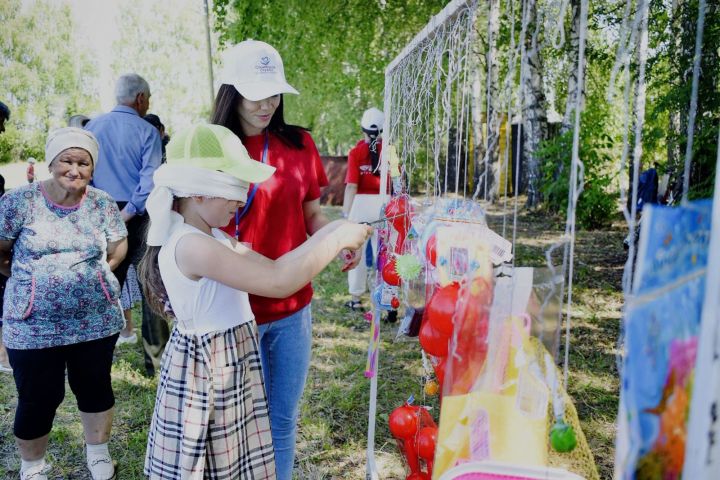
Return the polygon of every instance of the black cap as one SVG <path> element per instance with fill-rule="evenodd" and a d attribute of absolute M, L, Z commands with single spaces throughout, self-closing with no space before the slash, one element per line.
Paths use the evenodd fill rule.
<path fill-rule="evenodd" d="M 159 129 L 164 127 L 164 125 L 156 114 L 148 114 L 144 116 L 144 120 L 146 120 L 146 121 L 154 126 Z"/>

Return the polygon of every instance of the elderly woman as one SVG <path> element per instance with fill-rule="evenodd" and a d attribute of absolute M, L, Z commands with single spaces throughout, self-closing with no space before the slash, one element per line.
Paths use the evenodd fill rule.
<path fill-rule="evenodd" d="M 56 410 L 64 398 L 65 370 L 69 384 L 76 397 L 85 436 L 88 468 L 94 480 L 115 479 L 115 469 L 107 448 L 112 423 L 114 400 L 110 375 L 113 350 L 124 319 L 118 302 L 120 287 L 111 271 L 125 257 L 127 232 L 116 204 L 109 195 L 88 185 L 98 158 L 98 144 L 92 133 L 69 126 L 52 132 L 47 140 L 45 153 L 51 175 L 50 179 L 29 184 L 7 193 L 0 203 L 0 272 L 10 277 L 7 284 L 3 316 L 3 335 L 18 392 L 14 431 L 21 458 L 21 479 L 44 480 L 49 469 L 44 458 Z"/>

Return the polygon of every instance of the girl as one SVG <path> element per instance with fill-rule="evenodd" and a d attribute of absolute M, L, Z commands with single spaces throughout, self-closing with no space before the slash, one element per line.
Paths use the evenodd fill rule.
<path fill-rule="evenodd" d="M 152 479 L 276 478 L 272 441 L 265 392 L 262 381 L 255 322 L 248 299 L 248 293 L 277 298 L 286 297 L 301 288 L 323 269 L 343 248 L 358 248 L 372 232 L 369 227 L 342 221 L 329 223 L 298 248 L 275 260 L 271 260 L 250 250 L 220 230 L 247 200 L 249 183 L 265 181 L 276 169 L 251 159 L 239 139 L 223 126 L 199 125 L 174 137 L 167 147 L 168 162 L 154 173 L 155 188 L 146 202 L 151 224 L 147 237 L 148 249 L 140 267 L 140 277 L 149 300 L 156 309 L 171 313 L 176 320 L 162 363 L 157 399 L 149 436 L 145 472 Z"/>

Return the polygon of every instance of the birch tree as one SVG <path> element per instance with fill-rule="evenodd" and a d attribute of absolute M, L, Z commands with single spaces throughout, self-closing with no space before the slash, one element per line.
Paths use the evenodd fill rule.
<path fill-rule="evenodd" d="M 567 43 L 567 56 L 569 68 L 568 71 L 568 81 L 566 104 L 560 132 L 561 134 L 571 129 L 573 125 L 577 92 L 579 84 L 577 75 L 578 71 L 579 44 L 580 42 L 580 0 L 570 0 L 571 13 L 569 33 Z"/>
<path fill-rule="evenodd" d="M 486 89 L 486 97 L 487 115 L 486 130 L 487 145 L 480 167 L 482 172 L 478 186 L 478 192 L 480 197 L 493 202 L 499 197 L 499 173 L 500 165 L 499 154 L 500 130 L 502 118 L 501 113 L 501 103 L 499 83 L 499 47 L 498 49 L 500 26 L 500 0 L 487 0 L 488 6 L 486 63 L 487 72 Z"/>
<path fill-rule="evenodd" d="M 541 199 L 539 188 L 540 176 L 540 169 L 539 160 L 536 153 L 541 143 L 547 136 L 547 119 L 545 95 L 543 85 L 543 72 L 542 59 L 538 39 L 542 22 L 538 18 L 536 0 L 526 0 L 526 9 L 525 28 L 528 33 L 525 39 L 525 54 L 521 66 L 524 70 L 522 87 L 524 140 L 523 145 L 525 164 L 523 179 L 524 186 L 527 192 L 527 206 L 532 207 L 537 206 Z"/>

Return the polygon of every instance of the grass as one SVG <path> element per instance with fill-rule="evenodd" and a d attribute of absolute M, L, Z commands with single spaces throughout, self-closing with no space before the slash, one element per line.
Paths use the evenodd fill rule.
<path fill-rule="evenodd" d="M 296 476 L 302 479 L 363 479 L 365 475 L 367 416 L 369 381 L 364 377 L 370 326 L 361 314 L 350 312 L 342 306 L 348 299 L 346 278 L 336 261 L 315 280 L 313 361 L 301 409 L 297 451 Z M 620 291 L 623 234 L 619 226 L 608 230 L 579 233 L 576 249 L 573 327 L 571 340 L 569 393 L 576 406 L 582 426 L 602 479 L 612 478 L 616 410 L 618 401 L 618 381 L 615 358 L 622 297 Z M 141 345 L 117 349 L 112 376 L 117 402 L 110 450 L 121 467 L 120 479 L 141 479 L 147 435 L 155 397 L 156 380 L 144 377 Z M 422 371 L 419 344 L 413 339 L 395 340 L 394 327 L 382 324 L 376 444 L 376 460 L 384 479 L 405 479 L 404 468 L 387 426 L 388 413 L 411 395 L 422 399 Z M 55 466 L 51 478 L 89 479 L 84 463 L 82 432 L 73 396 L 68 387 L 66 397 L 58 412 L 50 439 L 49 458 Z M 521 212 L 518 222 L 516 252 L 518 265 L 544 266 L 544 250 L 562 234 L 564 224 L 539 214 Z M 19 458 L 16 452 L 12 432 L 16 394 L 11 377 L 0 376 L 0 479 L 19 479 Z M 503 211 L 492 208 L 487 220 L 496 231 L 501 232 Z M 439 413 L 437 398 L 425 399 L 436 419 Z M 508 216 L 508 238 L 512 233 L 512 212 Z M 338 209 L 328 208 L 330 216 L 338 216 Z"/>

